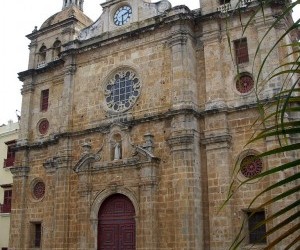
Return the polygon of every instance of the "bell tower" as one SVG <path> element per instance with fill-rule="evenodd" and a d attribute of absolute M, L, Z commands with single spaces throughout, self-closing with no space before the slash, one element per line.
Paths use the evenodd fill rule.
<path fill-rule="evenodd" d="M 230 2 L 230 0 L 226 1 L 227 0 L 199 0 L 200 2 L 200 7 L 202 11 L 203 14 L 207 14 L 212 13 L 217 11 L 218 6 L 225 3 Z"/>
<path fill-rule="evenodd" d="M 62 10 L 63 10 L 70 7 L 70 6 L 74 6 L 78 7 L 82 12 L 83 10 L 83 4 L 84 0 L 63 0 L 63 5 Z"/>

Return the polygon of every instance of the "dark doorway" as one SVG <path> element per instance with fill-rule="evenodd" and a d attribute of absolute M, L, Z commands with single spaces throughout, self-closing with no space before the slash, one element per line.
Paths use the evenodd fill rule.
<path fill-rule="evenodd" d="M 124 195 L 120 194 L 116 194 L 107 198 L 103 203 L 100 208 L 98 215 L 98 250 L 135 250 L 135 210 L 133 205 L 131 201 Z"/>

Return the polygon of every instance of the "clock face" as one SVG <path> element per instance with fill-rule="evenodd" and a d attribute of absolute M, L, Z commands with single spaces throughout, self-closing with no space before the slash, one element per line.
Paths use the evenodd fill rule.
<path fill-rule="evenodd" d="M 126 5 L 121 7 L 115 12 L 114 18 L 114 22 L 117 26 L 121 26 L 128 22 L 132 14 L 132 10 L 130 6 Z"/>

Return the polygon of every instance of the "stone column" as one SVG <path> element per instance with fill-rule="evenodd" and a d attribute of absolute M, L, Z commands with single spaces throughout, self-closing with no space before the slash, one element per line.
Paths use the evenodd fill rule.
<path fill-rule="evenodd" d="M 230 86 L 226 86 L 224 81 L 225 77 L 223 75 L 222 55 L 224 53 L 221 47 L 221 35 L 219 26 L 218 22 L 213 20 L 208 22 L 204 25 L 203 38 L 204 53 L 205 67 L 205 79 L 206 95 L 206 99 L 205 110 L 211 110 L 222 109 L 227 106 L 225 102 L 226 96 L 226 90 L 231 88 Z"/>
<path fill-rule="evenodd" d="M 35 87 L 34 89 L 34 83 L 32 77 L 27 77 L 25 78 L 20 78 L 23 82 L 23 86 L 21 91 L 22 97 L 22 104 L 21 117 L 22 121 L 20 124 L 20 128 L 18 144 L 27 144 L 27 142 L 29 138 L 30 133 L 32 124 L 31 119 L 32 114 L 33 110 L 33 99 Z"/>
<path fill-rule="evenodd" d="M 26 212 L 27 205 L 26 207 L 27 191 L 27 185 L 28 175 L 30 168 L 26 166 L 17 167 L 11 168 L 11 172 L 13 175 L 13 194 L 11 214 L 10 229 L 10 236 L 9 249 L 13 250 L 17 250 L 26 249 L 25 243 L 25 236 L 28 235 L 26 221 Z"/>
<path fill-rule="evenodd" d="M 181 250 L 181 249 L 198 250 L 205 249 L 203 245 L 203 228 L 202 191 L 200 183 L 201 178 L 200 173 L 200 152 L 199 145 L 198 124 L 197 118 L 195 118 L 193 114 L 182 114 L 173 118 L 171 124 L 173 132 L 168 140 L 169 145 L 171 150 L 172 178 L 173 204 L 173 215 L 174 245 L 172 249 Z"/>
<path fill-rule="evenodd" d="M 141 237 L 136 241 L 140 244 L 136 248 L 145 250 L 152 249 L 158 249 L 158 222 L 156 202 L 157 183 L 158 159 L 156 159 L 152 162 L 145 162 L 140 164 L 140 183 L 139 181 L 140 189 L 140 214 L 139 219 L 140 233 L 137 234 L 137 237 Z"/>
<path fill-rule="evenodd" d="M 168 43 L 171 49 L 172 57 L 172 87 L 171 91 L 172 95 L 172 109 L 177 110 L 184 108 L 193 108 L 197 106 L 198 98 L 198 92 L 196 78 L 196 53 L 194 43 L 194 39 L 191 34 L 191 31 L 188 30 L 188 23 L 183 27 L 179 26 L 175 26 L 169 39 Z"/>
<path fill-rule="evenodd" d="M 71 157 L 70 150 L 68 144 L 68 139 L 65 139 L 65 141 L 62 140 L 62 145 L 60 146 L 58 151 L 60 152 L 58 157 L 56 160 L 57 167 L 56 171 L 54 175 L 55 180 L 54 181 L 55 185 L 54 190 L 54 200 L 53 229 L 53 244 L 52 242 L 53 249 L 68 249 L 68 245 L 71 240 L 70 235 L 72 235 L 70 231 L 76 232 L 76 229 L 68 227 L 71 219 L 70 194 L 70 176 L 72 172 L 71 165 Z M 73 213 L 78 211 L 72 211 Z"/>
<path fill-rule="evenodd" d="M 90 212 L 91 206 L 91 199 L 90 201 L 92 188 L 91 179 L 91 174 L 90 172 L 87 168 L 86 171 L 80 172 L 78 173 L 79 183 L 79 188 L 78 192 L 79 198 L 77 205 L 78 211 L 78 220 L 79 228 L 78 241 L 79 245 L 78 249 L 83 250 L 89 249 L 93 249 L 94 245 L 94 237 L 93 233 L 91 229 L 91 220 L 90 216 L 91 210 Z M 98 225 L 97 221 L 95 224 Z"/>
<path fill-rule="evenodd" d="M 206 146 L 207 169 L 208 185 L 208 195 L 210 231 L 210 249 L 217 250 L 221 250 L 228 249 L 232 240 L 233 227 L 232 222 L 232 211 L 230 203 L 219 212 L 218 211 L 221 205 L 226 199 L 231 179 L 231 175 L 234 164 L 231 157 L 231 150 L 230 146 L 231 138 L 227 129 L 227 115 L 224 113 L 219 113 L 205 117 L 205 124 L 204 139 L 200 142 Z"/>
<path fill-rule="evenodd" d="M 74 61 L 74 59 L 72 55 L 64 57 L 65 62 L 65 66 L 64 73 L 65 71 L 64 81 L 64 85 L 62 97 L 61 112 L 60 117 L 61 115 L 61 132 L 69 132 L 72 126 L 72 117 L 73 99 L 74 77 L 76 70 L 76 65 Z"/>

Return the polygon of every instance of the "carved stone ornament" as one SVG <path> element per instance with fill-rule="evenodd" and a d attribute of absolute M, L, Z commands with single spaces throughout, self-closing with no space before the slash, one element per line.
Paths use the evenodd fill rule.
<path fill-rule="evenodd" d="M 14 168 L 10 168 L 10 170 L 14 178 L 23 177 L 27 177 L 30 170 L 30 168 L 28 167 L 12 167 Z"/>
<path fill-rule="evenodd" d="M 90 150 L 91 150 L 91 146 L 88 144 L 86 143 L 82 145 L 83 151 L 84 149 L 83 153 L 81 157 L 73 169 L 76 173 L 83 172 L 90 170 L 89 168 L 90 164 L 101 160 L 101 157 L 100 152 L 102 151 L 103 147 L 103 146 L 95 153 L 91 153 Z"/>

